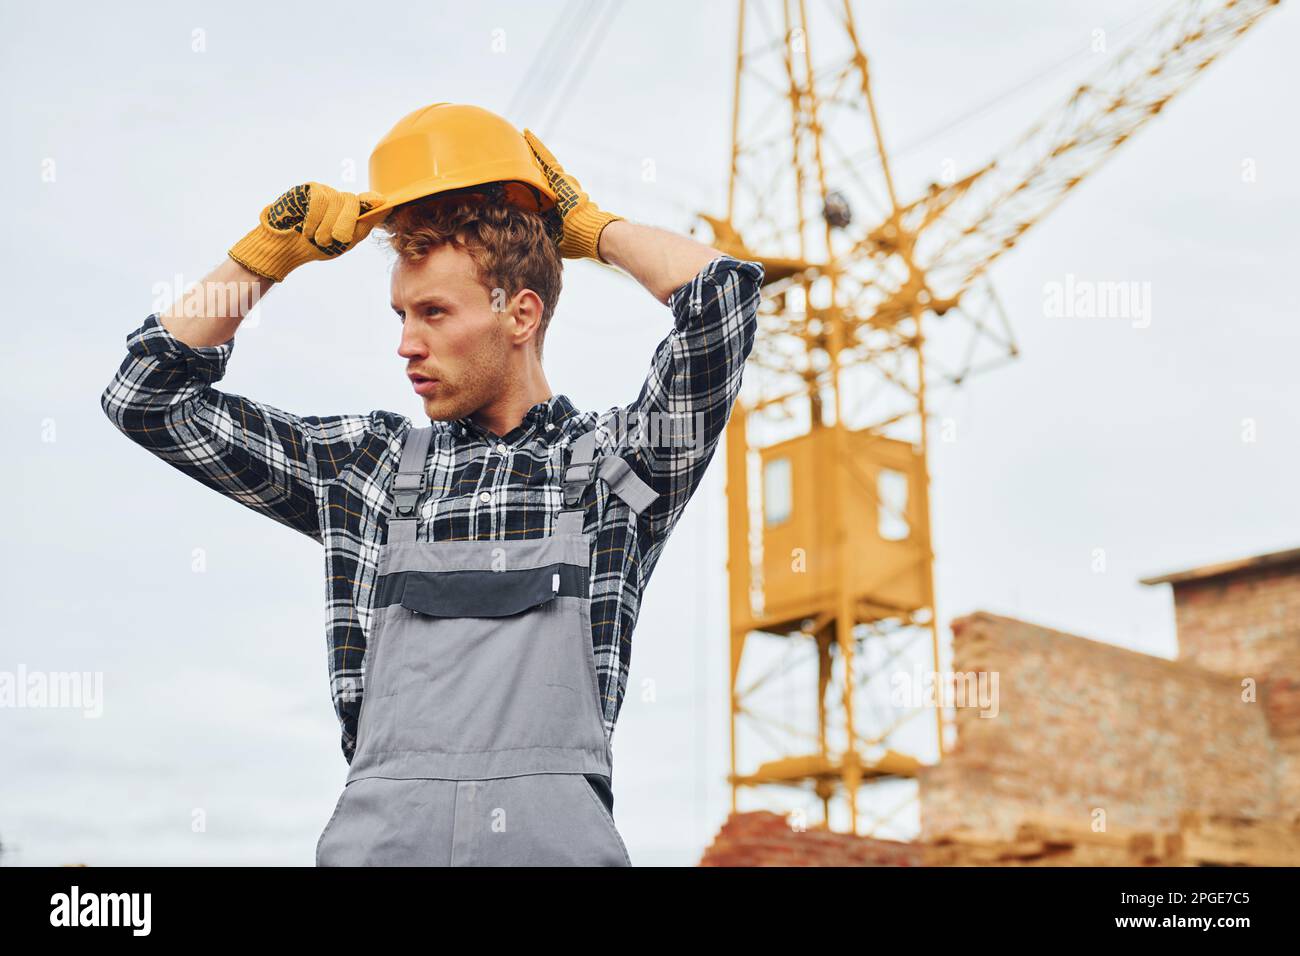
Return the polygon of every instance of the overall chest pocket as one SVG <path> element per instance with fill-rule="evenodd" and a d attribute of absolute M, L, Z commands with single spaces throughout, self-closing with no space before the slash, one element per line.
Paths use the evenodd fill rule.
<path fill-rule="evenodd" d="M 425 616 L 443 618 L 488 618 L 513 616 L 544 605 L 560 596 L 586 597 L 587 570 L 564 562 L 537 567 L 507 570 L 409 571 L 400 573 L 400 580 L 393 582 L 402 606 Z"/>

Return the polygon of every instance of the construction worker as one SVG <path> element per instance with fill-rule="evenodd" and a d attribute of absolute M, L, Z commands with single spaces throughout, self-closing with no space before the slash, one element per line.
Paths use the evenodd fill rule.
<path fill-rule="evenodd" d="M 405 118 L 371 155 L 371 191 L 353 195 L 313 182 L 296 186 L 263 209 L 258 223 L 204 281 L 165 312 L 152 314 L 127 339 L 127 355 L 102 396 L 103 411 L 124 434 L 184 473 L 324 545 L 331 689 L 349 769 L 342 794 L 316 846 L 317 865 L 631 865 L 613 818 L 611 738 L 626 688 L 633 630 L 644 591 L 662 549 L 706 470 L 730 413 L 755 336 L 763 268 L 692 240 L 602 211 L 534 135 L 476 107 L 437 103 Z M 416 422 L 396 412 L 305 417 L 217 389 L 248 305 L 306 262 L 332 259 L 361 242 L 375 228 L 397 254 L 390 285 L 397 353 L 424 409 Z M 542 342 L 558 301 L 564 259 L 595 259 L 625 270 L 671 311 L 674 323 L 650 358 L 649 373 L 628 406 L 582 412 L 549 385 L 542 367 Z M 234 282 L 253 289 L 253 297 L 210 295 Z"/>

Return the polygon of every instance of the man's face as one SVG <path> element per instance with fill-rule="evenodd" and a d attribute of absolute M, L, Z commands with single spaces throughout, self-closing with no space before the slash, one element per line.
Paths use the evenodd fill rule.
<path fill-rule="evenodd" d="M 477 280 L 473 261 L 465 251 L 444 244 L 414 263 L 400 258 L 392 273 L 391 303 L 402 322 L 399 355 L 406 359 L 408 376 L 416 376 L 415 386 L 430 420 L 450 420 L 471 415 L 503 393 L 510 352 L 502 312 L 493 312 L 490 294 Z"/>

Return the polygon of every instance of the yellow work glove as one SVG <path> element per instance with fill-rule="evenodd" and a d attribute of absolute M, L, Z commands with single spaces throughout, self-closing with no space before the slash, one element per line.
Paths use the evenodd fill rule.
<path fill-rule="evenodd" d="M 374 222 L 358 224 L 357 219 L 361 212 L 383 204 L 383 195 L 373 192 L 358 194 L 341 192 L 315 181 L 291 188 L 262 210 L 258 225 L 229 250 L 229 257 L 263 278 L 282 281 L 289 272 L 306 262 L 336 257 L 363 240 L 374 226 Z"/>
<path fill-rule="evenodd" d="M 534 155 L 534 159 L 558 199 L 559 228 L 553 234 L 563 258 L 591 258 L 603 262 L 608 261 L 599 255 L 599 237 L 603 228 L 611 222 L 625 218 L 601 210 L 590 198 L 572 175 L 567 173 L 551 153 L 530 130 L 524 129 L 523 134 Z"/>

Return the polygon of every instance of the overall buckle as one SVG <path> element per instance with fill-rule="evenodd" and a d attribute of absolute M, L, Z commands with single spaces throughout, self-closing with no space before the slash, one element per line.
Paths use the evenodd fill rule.
<path fill-rule="evenodd" d="M 394 518 L 411 518 L 415 516 L 419 498 L 425 490 L 425 477 L 422 472 L 412 486 L 410 480 L 404 481 L 406 475 L 399 473 L 395 479 L 394 502 Z"/>
<path fill-rule="evenodd" d="M 562 485 L 563 495 L 565 505 L 570 506 L 576 505 L 580 502 L 585 487 L 593 481 L 596 473 L 597 461 L 586 462 L 567 465 Z M 584 476 L 580 478 L 574 477 L 572 473 L 574 469 L 586 469 Z"/>

